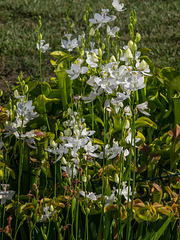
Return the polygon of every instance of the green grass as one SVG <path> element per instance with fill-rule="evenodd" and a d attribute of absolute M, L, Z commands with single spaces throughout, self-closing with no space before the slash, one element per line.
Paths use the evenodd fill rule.
<path fill-rule="evenodd" d="M 66 11 L 69 7 L 70 13 L 70 19 L 75 23 L 74 34 L 77 35 L 82 33 L 82 31 L 86 31 L 84 23 L 82 19 L 86 9 L 86 3 L 89 3 L 92 10 L 91 17 L 102 8 L 111 7 L 111 1 L 105 0 L 90 1 L 80 0 L 18 0 L 4 0 L 0 2 L 0 75 L 11 82 L 16 81 L 20 71 L 22 70 L 25 77 L 30 75 L 36 78 L 39 76 L 38 57 L 38 53 L 36 49 L 36 44 L 37 38 L 36 33 L 36 29 L 38 25 L 38 16 L 42 16 L 42 31 L 43 39 L 50 43 L 52 51 L 61 49 L 61 39 L 67 32 L 68 27 L 66 17 Z M 180 4 L 179 0 L 170 1 L 148 1 L 138 0 L 136 1 L 130 0 L 125 2 L 126 11 L 117 14 L 112 8 L 112 12 L 118 16 L 114 25 L 120 26 L 120 48 L 130 39 L 127 26 L 130 13 L 132 9 L 136 10 L 138 22 L 135 29 L 141 34 L 142 38 L 139 47 L 149 47 L 152 51 L 148 54 L 156 66 L 163 67 L 168 66 L 177 67 L 180 56 Z M 49 52 L 43 55 L 43 75 L 47 79 L 53 76 L 53 69 L 49 62 L 51 58 Z"/>

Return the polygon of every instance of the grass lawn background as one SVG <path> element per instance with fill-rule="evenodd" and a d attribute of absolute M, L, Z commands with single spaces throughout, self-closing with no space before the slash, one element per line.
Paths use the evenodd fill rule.
<path fill-rule="evenodd" d="M 36 30 L 38 26 L 38 16 L 42 16 L 42 35 L 46 42 L 50 44 L 51 51 L 61 50 L 61 40 L 68 31 L 68 26 L 66 16 L 67 8 L 69 12 L 70 22 L 74 22 L 75 26 L 73 30 L 74 37 L 76 37 L 84 31 L 87 33 L 85 24 L 82 17 L 85 14 L 87 2 L 93 10 L 90 16 L 92 19 L 95 12 L 100 13 L 101 8 L 112 8 L 112 14 L 116 14 L 117 18 L 110 26 L 120 26 L 120 45 L 121 49 L 127 43 L 130 38 L 128 28 L 129 18 L 131 10 L 136 9 L 138 23 L 135 30 L 141 34 L 142 38 L 138 47 L 146 47 L 153 50 L 147 55 L 152 59 L 156 66 L 161 67 L 169 66 L 177 68 L 180 57 L 180 0 L 174 0 L 154 1 L 150 0 L 124 1 L 126 11 L 118 13 L 111 5 L 112 1 L 102 0 L 91 1 L 79 0 L 4 0 L 0 2 L 0 88 L 4 85 L 2 77 L 12 84 L 16 81 L 20 71 L 22 70 L 24 77 L 31 76 L 35 78 L 39 78 L 39 69 L 38 65 L 39 61 L 38 52 L 36 48 L 37 37 Z M 43 74 L 46 80 L 54 76 L 52 67 L 50 63 L 50 51 L 43 55 Z M 100 29 L 101 32 L 105 29 Z"/>

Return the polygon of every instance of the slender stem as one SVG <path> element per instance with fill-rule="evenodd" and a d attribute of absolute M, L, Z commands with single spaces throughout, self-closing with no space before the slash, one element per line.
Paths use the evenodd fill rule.
<path fill-rule="evenodd" d="M 20 155 L 19 170 L 18 182 L 18 186 L 17 201 L 17 214 L 15 226 L 15 235 L 18 230 L 17 229 L 18 225 L 17 227 L 18 221 L 18 215 L 19 207 L 20 203 L 19 200 L 21 185 L 21 180 L 22 170 L 24 155 L 24 140 L 21 139 L 21 136 L 20 139 Z"/>
<path fill-rule="evenodd" d="M 107 60 L 109 63 L 109 41 L 110 39 L 107 33 L 107 23 L 106 26 L 106 34 L 107 48 Z"/>

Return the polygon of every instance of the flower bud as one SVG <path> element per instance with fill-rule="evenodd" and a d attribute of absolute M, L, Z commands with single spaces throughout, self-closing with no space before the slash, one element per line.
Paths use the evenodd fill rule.
<path fill-rule="evenodd" d="M 62 157 L 61 162 L 64 166 L 65 165 L 67 164 L 66 158 L 65 160 L 65 157 Z"/>
<path fill-rule="evenodd" d="M 119 177 L 117 173 L 116 173 L 114 177 L 115 179 L 115 183 L 117 183 L 118 185 L 119 181 Z"/>
<path fill-rule="evenodd" d="M 25 82 L 24 79 L 21 83 L 22 86 L 25 86 Z"/>
<path fill-rule="evenodd" d="M 132 59 L 133 57 L 132 53 L 130 49 L 131 48 L 127 48 L 126 52 L 125 53 L 125 57 L 129 59 Z"/>
<path fill-rule="evenodd" d="M 100 47 L 98 50 L 98 54 L 101 59 L 102 57 L 102 51 Z"/>
<path fill-rule="evenodd" d="M 114 55 L 112 55 L 110 59 L 110 62 L 116 62 L 116 59 Z"/>
<path fill-rule="evenodd" d="M 81 50 L 80 53 L 81 57 L 83 57 L 85 52 L 83 51 L 85 50 Z"/>
<path fill-rule="evenodd" d="M 128 47 L 131 51 L 132 50 L 133 42 L 131 39 L 128 43 Z"/>
<path fill-rule="evenodd" d="M 123 54 L 123 51 L 120 49 L 118 50 L 119 54 L 119 58 L 121 58 Z"/>
<path fill-rule="evenodd" d="M 124 129 L 129 129 L 130 127 L 130 123 L 128 119 L 125 120 Z"/>
<path fill-rule="evenodd" d="M 70 128 L 69 128 L 65 130 L 64 133 L 65 136 L 68 137 L 72 135 L 72 132 Z"/>
<path fill-rule="evenodd" d="M 144 71 L 147 67 L 148 64 L 147 64 L 145 60 L 142 60 L 137 68 L 137 70 L 142 71 Z"/>
<path fill-rule="evenodd" d="M 57 147 L 57 143 L 54 143 L 56 142 L 52 139 L 50 139 L 50 146 L 53 147 Z"/>
<path fill-rule="evenodd" d="M 76 23 L 72 22 L 71 27 L 71 29 L 74 28 L 75 24 Z"/>
<path fill-rule="evenodd" d="M 68 115 L 73 115 L 73 110 L 70 108 L 69 107 L 67 111 Z"/>
<path fill-rule="evenodd" d="M 52 213 L 54 210 L 54 209 L 53 205 L 52 206 L 51 204 L 49 209 Z"/>
<path fill-rule="evenodd" d="M 93 62 L 97 63 L 98 61 L 99 63 L 99 60 L 96 54 L 94 53 L 92 53 L 92 58 Z"/>
<path fill-rule="evenodd" d="M 138 43 L 141 39 L 141 35 L 138 33 L 136 33 L 135 43 Z"/>
<path fill-rule="evenodd" d="M 89 32 L 89 36 L 94 36 L 95 35 L 95 31 L 93 27 L 92 26 Z"/>
<path fill-rule="evenodd" d="M 17 88 L 14 92 L 14 97 L 17 98 L 20 96 L 18 91 Z"/>
<path fill-rule="evenodd" d="M 83 17 L 83 19 L 86 23 L 87 20 L 86 13 Z"/>
<path fill-rule="evenodd" d="M 0 88 L 0 98 L 3 94 L 3 92 Z"/>
<path fill-rule="evenodd" d="M 9 111 L 9 116 L 11 117 L 13 114 L 13 112 L 11 108 Z"/>
<path fill-rule="evenodd" d="M 86 208 L 86 214 L 89 214 L 90 213 L 90 209 L 88 208 Z"/>
<path fill-rule="evenodd" d="M 25 84 L 24 89 L 25 95 L 27 93 L 29 89 L 28 87 L 29 86 Z"/>
<path fill-rule="evenodd" d="M 103 51 L 105 48 L 105 44 L 103 42 L 101 48 Z"/>
<path fill-rule="evenodd" d="M 133 43 L 132 50 L 134 52 L 138 51 L 137 50 L 137 46 L 136 43 Z"/>
<path fill-rule="evenodd" d="M 86 183 L 87 181 L 87 177 L 86 176 L 82 176 L 82 182 Z"/>

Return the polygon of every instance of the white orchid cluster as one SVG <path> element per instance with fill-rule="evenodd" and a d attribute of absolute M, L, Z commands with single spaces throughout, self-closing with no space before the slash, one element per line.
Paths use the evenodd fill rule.
<path fill-rule="evenodd" d="M 68 109 L 68 113 L 71 119 L 64 122 L 64 127 L 66 128 L 64 131 L 64 136 L 60 137 L 60 138 L 62 142 L 58 146 L 53 140 L 53 144 L 51 144 L 52 148 L 48 148 L 45 150 L 55 155 L 57 155 L 57 157 L 56 161 L 62 160 L 62 164 L 66 166 L 62 166 L 62 170 L 67 172 L 69 176 L 73 176 L 74 177 L 76 176 L 80 161 L 79 159 L 82 158 L 89 161 L 93 161 L 92 158 L 94 158 L 98 157 L 98 154 L 94 152 L 97 150 L 99 146 L 97 145 L 93 145 L 91 137 L 95 132 L 96 131 L 87 130 L 86 126 L 85 121 L 83 118 L 79 118 L 77 112 L 73 112 L 72 109 Z M 70 156 L 70 162 L 66 161 L 67 156 Z M 81 154 L 83 151 L 83 155 Z"/>
<path fill-rule="evenodd" d="M 16 104 L 15 116 L 14 121 L 10 122 L 11 121 L 7 121 L 5 125 L 5 138 L 10 136 L 11 135 L 15 135 L 16 138 L 25 140 L 27 144 L 31 147 L 35 147 L 32 145 L 36 142 L 34 142 L 34 138 L 36 135 L 34 132 L 34 130 L 28 131 L 30 132 L 25 132 L 25 129 L 28 123 L 35 118 L 39 116 L 34 110 L 35 108 L 36 107 L 32 106 L 32 100 L 28 101 L 26 101 L 26 96 L 21 96 L 17 94 L 15 94 L 18 100 Z M 7 111 L 9 115 L 12 114 L 11 111 Z"/>
<path fill-rule="evenodd" d="M 117 202 L 117 196 L 119 195 L 124 196 L 125 200 L 127 200 L 128 202 L 128 196 L 130 196 L 132 195 L 131 186 L 128 187 L 127 184 L 127 182 L 123 182 L 122 185 L 123 186 L 119 189 L 113 188 L 113 189 L 110 196 L 104 195 L 104 197 L 105 207 L 116 202 Z M 80 191 L 80 194 L 84 197 L 92 201 L 97 201 L 101 199 L 102 198 L 102 194 L 98 194 L 91 192 Z M 131 202 L 131 199 L 129 198 L 129 202 Z"/>

